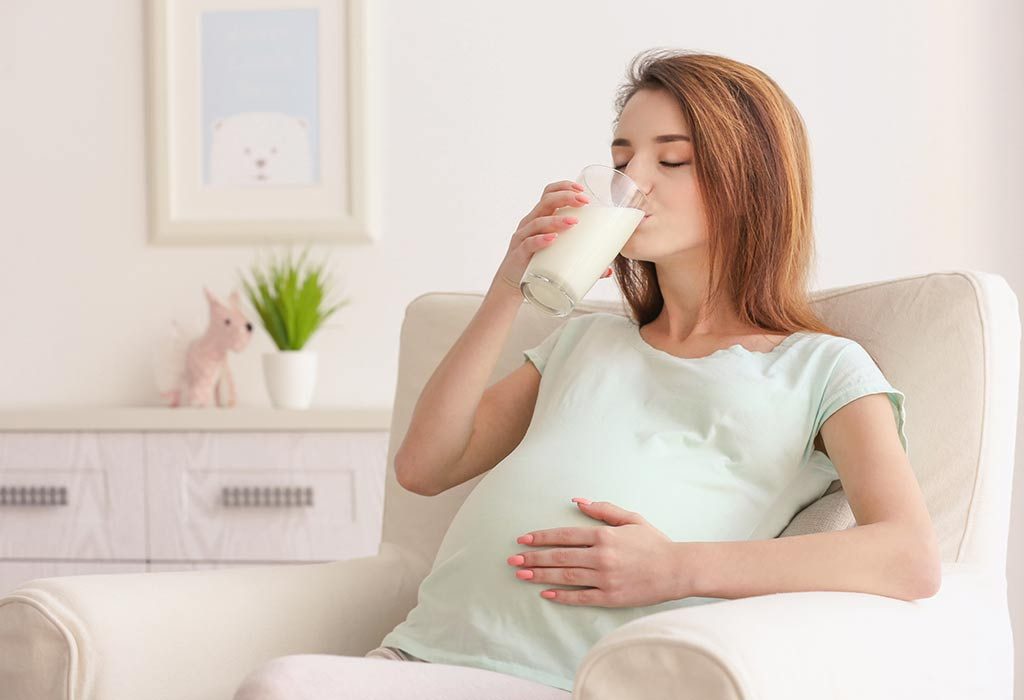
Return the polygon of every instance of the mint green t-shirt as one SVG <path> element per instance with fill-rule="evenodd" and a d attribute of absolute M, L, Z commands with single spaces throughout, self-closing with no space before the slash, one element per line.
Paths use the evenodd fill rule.
<path fill-rule="evenodd" d="M 680 358 L 648 345 L 631 319 L 614 313 L 596 312 L 570 318 L 524 355 L 543 373 L 532 421 L 521 443 L 478 482 L 455 516 L 440 545 L 431 570 L 419 587 L 417 606 L 382 641 L 430 662 L 490 669 L 571 691 L 575 671 L 589 649 L 603 636 L 630 620 L 675 608 L 717 602 L 722 598 L 691 597 L 643 607 L 616 608 L 568 605 L 540 598 L 541 590 L 588 588 L 519 580 L 506 558 L 535 548 L 515 542 L 528 531 L 561 527 L 611 527 L 582 513 L 571 500 L 574 496 L 609 502 L 638 513 L 675 541 L 730 541 L 776 538 L 801 509 L 821 496 L 838 475 L 829 458 L 812 444 L 824 420 L 850 401 L 875 392 L 888 394 L 902 445 L 906 451 L 904 394 L 893 387 L 861 345 L 851 339 L 812 332 L 793 333 L 768 352 L 750 351 L 737 344 L 701 358 Z"/>

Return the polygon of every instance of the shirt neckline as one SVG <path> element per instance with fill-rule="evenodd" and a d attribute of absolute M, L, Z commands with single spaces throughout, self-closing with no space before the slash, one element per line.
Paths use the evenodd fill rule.
<path fill-rule="evenodd" d="M 785 338 L 769 351 L 755 351 L 747 349 L 741 343 L 736 343 L 725 348 L 720 348 L 705 356 L 694 358 L 680 357 L 650 345 L 642 336 L 640 332 L 640 326 L 628 318 L 623 317 L 631 327 L 631 339 L 634 345 L 644 353 L 652 356 L 668 358 L 675 361 L 686 363 L 704 362 L 726 354 L 745 356 L 769 357 L 778 354 L 793 343 L 799 337 L 808 333 L 806 331 L 796 331 Z"/>

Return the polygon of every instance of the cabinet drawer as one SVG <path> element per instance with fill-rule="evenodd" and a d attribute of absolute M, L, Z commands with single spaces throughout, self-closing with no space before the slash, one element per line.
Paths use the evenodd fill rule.
<path fill-rule="evenodd" d="M 0 561 L 0 596 L 6 595 L 23 584 L 33 579 L 79 575 L 131 573 L 144 573 L 147 565 L 143 562 L 92 562 L 88 561 L 72 562 L 28 561 Z"/>
<path fill-rule="evenodd" d="M 0 433 L 0 559 L 145 559 L 144 512 L 144 455 L 142 434 L 136 433 Z"/>
<path fill-rule="evenodd" d="M 150 554 L 153 560 L 252 561 L 324 561 L 374 555 L 379 546 L 383 505 L 384 470 L 387 448 L 386 431 L 351 433 L 149 433 L 145 434 Z"/>

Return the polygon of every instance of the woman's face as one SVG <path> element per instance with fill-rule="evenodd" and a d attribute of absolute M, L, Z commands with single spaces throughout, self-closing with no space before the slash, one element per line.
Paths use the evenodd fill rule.
<path fill-rule="evenodd" d="M 634 180 L 646 196 L 649 216 L 643 220 L 620 252 L 625 258 L 657 262 L 665 261 L 673 255 L 704 245 L 707 239 L 704 212 L 695 176 L 692 132 L 684 114 L 676 100 L 667 91 L 644 89 L 636 92 L 624 106 L 615 132 L 611 150 L 613 166 Z"/>

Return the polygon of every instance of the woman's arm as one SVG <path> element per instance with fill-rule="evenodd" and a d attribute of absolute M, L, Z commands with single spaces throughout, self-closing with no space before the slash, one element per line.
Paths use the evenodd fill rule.
<path fill-rule="evenodd" d="M 482 396 L 524 300 L 520 291 L 500 281 L 496 275 L 478 310 L 428 380 L 415 405 L 409 426 L 395 457 L 396 477 L 405 488 L 424 494 L 436 493 L 435 484 L 445 480 L 443 476 L 466 450 L 472 435 L 475 416 Z"/>
<path fill-rule="evenodd" d="M 789 591 L 831 590 L 867 592 L 908 600 L 931 597 L 941 586 L 941 561 L 937 538 L 918 483 L 896 431 L 889 399 L 883 394 L 871 394 L 855 400 L 838 410 L 822 425 L 821 434 L 840 478 L 858 525 L 847 530 L 754 541 L 709 542 L 672 542 L 676 563 L 674 570 L 680 572 L 680 597 L 693 596 L 736 598 Z"/>

